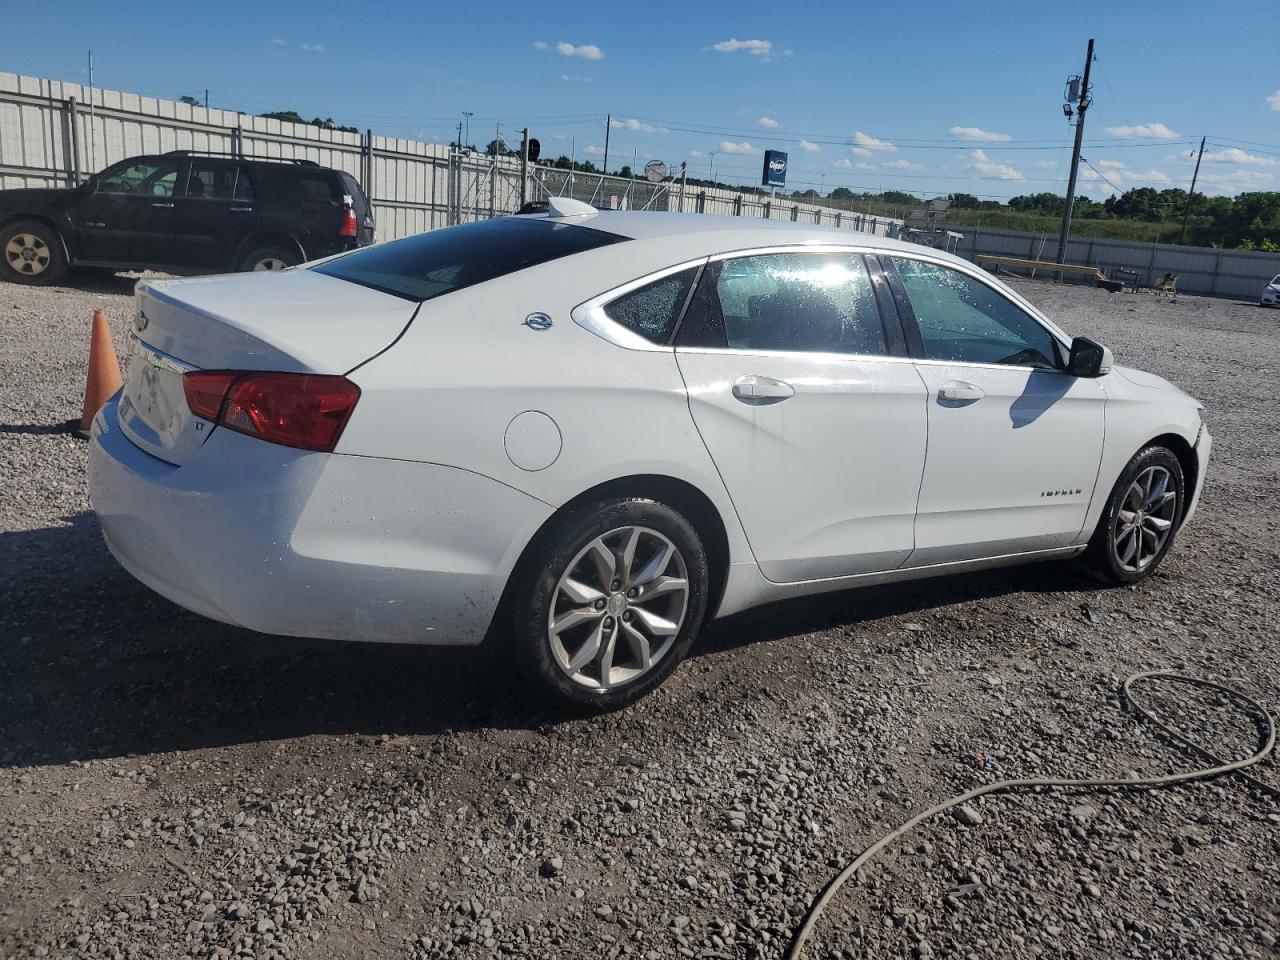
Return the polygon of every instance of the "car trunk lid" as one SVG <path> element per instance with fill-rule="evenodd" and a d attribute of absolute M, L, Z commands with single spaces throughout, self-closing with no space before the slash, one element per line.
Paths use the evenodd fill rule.
<path fill-rule="evenodd" d="M 137 446 L 166 461 L 181 466 L 207 439 L 215 425 L 194 415 L 186 403 L 182 378 L 187 371 L 218 369 L 343 374 L 381 351 L 400 335 L 414 315 L 417 303 L 304 269 L 175 281 L 141 281 L 136 288 L 137 307 L 127 375 L 119 410 L 120 427 Z"/>

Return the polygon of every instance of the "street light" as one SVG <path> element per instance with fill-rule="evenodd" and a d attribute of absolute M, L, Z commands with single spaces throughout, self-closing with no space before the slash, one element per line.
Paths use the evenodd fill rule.
<path fill-rule="evenodd" d="M 463 148 L 469 145 L 469 123 L 470 117 L 474 115 L 474 112 L 470 111 L 463 111 L 462 114 L 465 119 L 465 131 Z"/>

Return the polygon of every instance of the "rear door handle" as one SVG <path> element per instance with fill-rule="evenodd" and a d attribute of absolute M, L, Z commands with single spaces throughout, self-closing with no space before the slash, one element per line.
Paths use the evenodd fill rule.
<path fill-rule="evenodd" d="M 243 207 L 234 207 L 230 208 L 230 212 L 235 213 L 247 213 L 252 212 L 253 208 L 248 206 Z"/>
<path fill-rule="evenodd" d="M 795 394 L 795 389 L 787 382 L 773 378 L 751 375 L 740 378 L 733 384 L 732 391 L 735 398 L 752 405 L 765 405 L 777 403 L 787 399 Z"/>
<path fill-rule="evenodd" d="M 985 397 L 984 391 L 976 385 L 963 381 L 954 380 L 946 383 L 941 386 L 938 393 L 939 399 L 946 401 L 971 402 Z"/>
<path fill-rule="evenodd" d="M 154 208 L 170 209 L 175 205 L 171 202 L 154 202 L 150 205 Z"/>

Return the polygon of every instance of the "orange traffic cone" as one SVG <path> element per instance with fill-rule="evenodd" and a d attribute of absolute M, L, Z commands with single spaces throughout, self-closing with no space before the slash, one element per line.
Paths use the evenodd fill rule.
<path fill-rule="evenodd" d="M 122 379 L 106 313 L 101 309 L 94 310 L 87 378 L 81 417 L 79 421 L 70 421 L 69 426 L 72 433 L 87 440 L 93 418 L 106 401 L 122 387 Z"/>

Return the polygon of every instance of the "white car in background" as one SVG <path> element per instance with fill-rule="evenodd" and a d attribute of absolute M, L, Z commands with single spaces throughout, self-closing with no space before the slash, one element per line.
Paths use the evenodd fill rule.
<path fill-rule="evenodd" d="M 1259 304 L 1261 306 L 1275 306 L 1280 303 L 1280 275 L 1278 275 L 1265 287 L 1262 293 Z"/>
<path fill-rule="evenodd" d="M 138 283 L 135 350 L 125 387 L 93 422 L 90 493 L 110 550 L 133 576 L 178 604 L 210 617 L 270 634 L 435 644 L 501 642 L 542 692 L 604 710 L 631 702 L 663 681 L 689 649 L 706 621 L 781 598 L 1028 561 L 1077 557 L 1110 582 L 1131 585 L 1152 573 L 1196 507 L 1211 446 L 1198 403 L 1158 377 L 1117 366 L 1099 343 L 1069 337 L 1016 292 L 961 259 L 919 246 L 824 228 L 732 218 L 605 212 L 557 199 L 548 214 L 497 219 L 430 232 L 277 273 Z"/>

